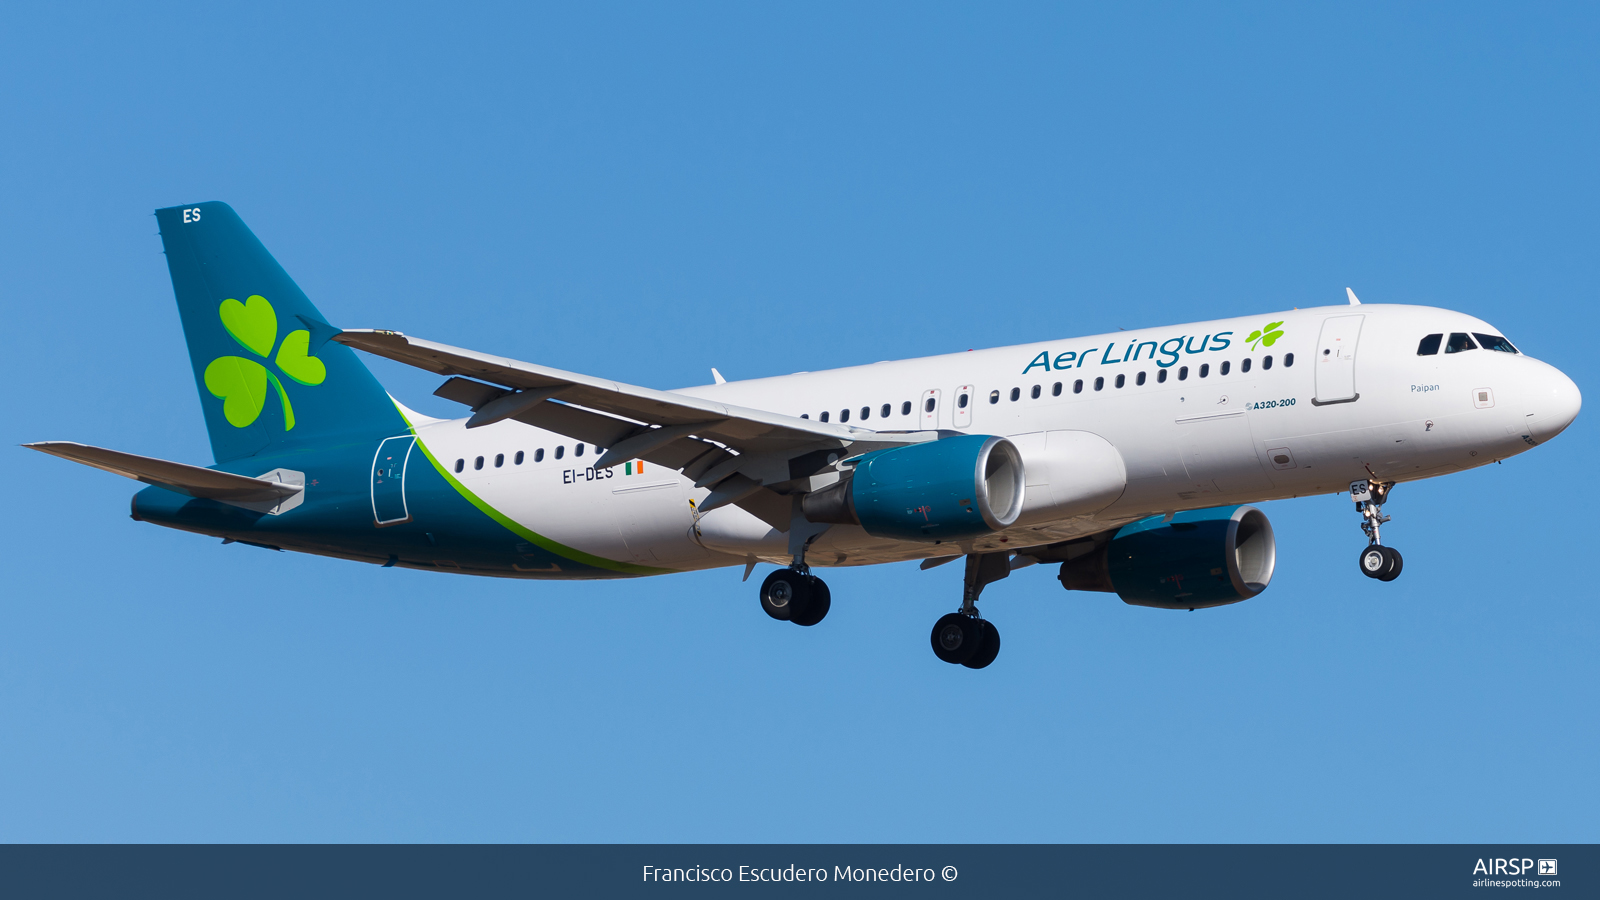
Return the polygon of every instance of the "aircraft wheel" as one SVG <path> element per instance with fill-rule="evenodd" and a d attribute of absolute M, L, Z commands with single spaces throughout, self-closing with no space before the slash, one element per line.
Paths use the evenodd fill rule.
<path fill-rule="evenodd" d="M 1362 573 L 1370 578 L 1380 578 L 1385 575 L 1391 566 L 1390 558 L 1387 552 L 1388 548 L 1372 545 L 1361 550 L 1358 559 L 1358 564 Z"/>
<path fill-rule="evenodd" d="M 801 618 L 809 611 L 813 578 L 790 569 L 777 569 L 768 575 L 761 586 L 759 594 L 763 610 L 772 618 L 783 621 L 793 620 L 798 614 Z"/>
<path fill-rule="evenodd" d="M 1382 547 L 1390 559 L 1390 565 L 1384 573 L 1378 576 L 1379 580 L 1386 582 L 1392 581 L 1400 576 L 1403 566 L 1403 559 L 1400 553 L 1392 547 Z"/>
<path fill-rule="evenodd" d="M 808 608 L 801 614 L 799 610 L 789 619 L 796 624 L 809 627 L 817 624 L 825 618 L 831 607 L 831 593 L 823 580 L 814 576 L 807 576 L 810 581 L 810 588 L 811 594 Z"/>
<path fill-rule="evenodd" d="M 986 620 L 978 620 L 983 638 L 982 644 L 972 657 L 962 664 L 967 667 L 974 669 L 982 669 L 991 664 L 997 656 L 1000 649 L 1001 642 L 998 630 L 992 623 Z"/>
<path fill-rule="evenodd" d="M 952 664 L 963 664 L 973 657 L 981 648 L 983 634 L 980 624 L 981 620 L 959 613 L 951 613 L 939 618 L 932 631 L 931 642 L 933 650 L 940 660 Z"/>

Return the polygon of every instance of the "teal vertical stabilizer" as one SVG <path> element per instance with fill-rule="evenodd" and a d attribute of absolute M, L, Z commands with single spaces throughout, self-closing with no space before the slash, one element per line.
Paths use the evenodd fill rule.
<path fill-rule="evenodd" d="M 406 433 L 407 426 L 384 390 L 351 349 L 328 339 L 339 331 L 326 320 L 227 203 L 207 202 L 157 210 L 156 214 L 216 463 L 220 464 L 245 457 Z"/>

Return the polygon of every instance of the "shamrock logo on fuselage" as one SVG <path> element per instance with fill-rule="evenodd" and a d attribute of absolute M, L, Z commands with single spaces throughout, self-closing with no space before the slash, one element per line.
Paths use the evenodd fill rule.
<path fill-rule="evenodd" d="M 250 357 L 224 356 L 211 362 L 204 372 L 204 384 L 212 394 L 224 400 L 224 415 L 228 422 L 238 428 L 247 427 L 256 421 L 265 405 L 269 382 L 281 400 L 286 431 L 295 426 L 293 409 L 282 383 L 266 366 Z M 276 313 L 269 302 L 261 295 L 250 295 L 243 304 L 235 299 L 224 300 L 219 309 L 219 317 L 225 329 L 245 349 L 264 359 L 270 359 L 278 331 Z M 309 386 L 320 385 L 326 379 L 326 367 L 320 359 L 309 355 L 309 330 L 290 331 L 278 347 L 275 362 L 279 370 L 296 382 Z"/>
<path fill-rule="evenodd" d="M 1257 343 L 1270 348 L 1283 334 L 1282 330 L 1277 330 L 1283 323 L 1283 321 L 1275 321 L 1267 324 L 1264 328 L 1251 332 L 1245 340 L 1250 343 L 1250 349 L 1253 351 L 1257 349 Z"/>

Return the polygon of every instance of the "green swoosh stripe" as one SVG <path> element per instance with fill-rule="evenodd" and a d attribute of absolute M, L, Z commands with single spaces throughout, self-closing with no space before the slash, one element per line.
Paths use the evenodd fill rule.
<path fill-rule="evenodd" d="M 461 496 L 486 515 L 526 541 L 568 560 L 604 570 L 633 575 L 669 574 L 678 570 L 651 567 L 612 560 L 586 553 L 534 532 L 502 513 L 466 487 L 435 457 L 418 435 L 416 444 L 436 470 Z M 406 419 L 412 434 L 416 435 L 416 428 Z M 404 411 L 396 407 L 404 419 Z"/>

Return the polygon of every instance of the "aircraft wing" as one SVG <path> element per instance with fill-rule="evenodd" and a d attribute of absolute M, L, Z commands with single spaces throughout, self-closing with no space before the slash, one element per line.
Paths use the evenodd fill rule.
<path fill-rule="evenodd" d="M 475 411 L 466 427 L 476 427 L 510 418 L 609 449 L 595 464 L 599 469 L 637 458 L 682 471 L 700 486 L 713 486 L 713 493 L 701 507 L 703 511 L 734 502 L 787 530 L 788 501 L 780 512 L 768 497 L 762 512 L 757 511 L 758 489 L 801 479 L 827 466 L 826 451 L 850 447 L 850 455 L 884 447 L 935 439 L 935 432 L 886 433 L 822 422 L 631 385 L 463 349 L 383 330 L 346 330 L 331 340 L 451 378 L 434 393 L 467 405 Z"/>
<path fill-rule="evenodd" d="M 71 442 L 50 441 L 25 444 L 23 446 L 146 483 L 163 487 L 193 497 L 233 503 L 269 503 L 286 499 L 304 490 L 303 486 L 223 472 L 211 469 Z"/>

